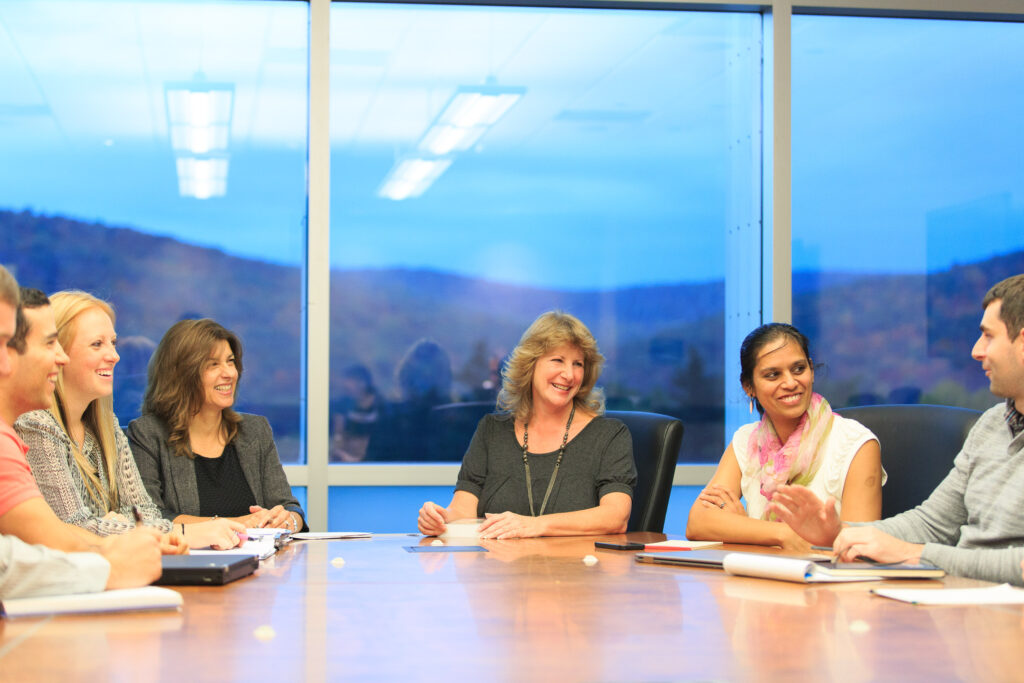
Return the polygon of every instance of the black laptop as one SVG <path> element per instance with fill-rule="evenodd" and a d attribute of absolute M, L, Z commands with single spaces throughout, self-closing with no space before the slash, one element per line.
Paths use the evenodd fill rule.
<path fill-rule="evenodd" d="M 226 554 L 222 555 L 166 555 L 162 557 L 163 574 L 154 584 L 158 585 L 223 585 L 252 574 L 259 567 L 259 558 L 253 555 Z"/>

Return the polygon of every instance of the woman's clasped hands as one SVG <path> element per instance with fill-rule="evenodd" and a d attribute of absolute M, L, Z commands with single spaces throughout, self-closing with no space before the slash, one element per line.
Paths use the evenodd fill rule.
<path fill-rule="evenodd" d="M 278 528 L 293 531 L 298 531 L 300 527 L 295 514 L 278 504 L 269 510 L 255 504 L 249 508 L 250 514 L 240 520 L 249 528 Z"/>
<path fill-rule="evenodd" d="M 501 540 L 519 538 L 531 538 L 543 535 L 541 517 L 530 517 L 506 511 L 501 513 L 486 513 L 484 522 L 480 525 L 479 536 L 484 539 L 496 539 Z"/>

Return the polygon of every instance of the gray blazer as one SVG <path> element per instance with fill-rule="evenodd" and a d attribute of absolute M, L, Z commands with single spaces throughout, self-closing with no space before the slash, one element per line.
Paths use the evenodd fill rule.
<path fill-rule="evenodd" d="M 175 455 L 168 444 L 169 430 L 162 420 L 153 415 L 145 415 L 130 422 L 126 431 L 137 466 L 146 490 L 165 518 L 171 520 L 181 514 L 200 516 L 200 505 L 193 461 L 187 457 Z M 292 494 L 277 453 L 271 428 L 265 417 L 240 412 L 242 418 L 234 443 L 245 478 L 256 499 L 256 504 L 268 509 L 278 505 L 297 513 L 305 519 L 304 512 Z"/>

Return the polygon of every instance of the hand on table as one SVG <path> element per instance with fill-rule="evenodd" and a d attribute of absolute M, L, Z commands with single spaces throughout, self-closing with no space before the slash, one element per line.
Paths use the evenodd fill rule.
<path fill-rule="evenodd" d="M 445 532 L 448 519 L 448 514 L 446 509 L 430 501 L 426 501 L 419 510 L 418 519 L 418 528 L 421 533 L 428 536 L 436 536 Z"/>
<path fill-rule="evenodd" d="M 183 534 L 178 531 L 171 531 L 160 536 L 160 542 L 159 542 L 161 554 L 166 555 L 177 555 L 188 554 L 189 548 L 188 544 Z"/>
<path fill-rule="evenodd" d="M 236 521 L 224 518 L 215 518 L 204 522 L 185 524 L 185 537 L 191 547 L 199 548 L 210 547 L 217 550 L 224 550 L 238 546 L 241 541 L 240 534 L 245 534 L 246 526 Z"/>
<path fill-rule="evenodd" d="M 866 557 L 880 563 L 897 563 L 901 562 L 918 563 L 924 547 L 923 544 L 910 543 L 887 534 L 873 527 L 865 526 L 844 528 L 832 544 L 836 557 L 841 561 L 847 562 L 854 561 L 859 557 Z"/>
<path fill-rule="evenodd" d="M 106 586 L 107 589 L 128 588 L 148 585 L 159 578 L 162 572 L 160 545 L 160 532 L 156 529 L 148 527 L 140 527 L 124 534 L 106 537 L 100 547 L 99 552 L 111 565 Z"/>
<path fill-rule="evenodd" d="M 540 536 L 543 531 L 538 517 L 528 517 L 507 511 L 502 513 L 485 513 L 485 521 L 479 526 L 479 537 L 485 539 L 499 539 L 528 538 Z"/>
<path fill-rule="evenodd" d="M 779 520 L 787 524 L 798 535 L 813 545 L 824 546 L 832 546 L 834 540 L 842 529 L 842 525 L 835 508 L 835 500 L 830 497 L 824 504 L 809 488 L 793 485 L 780 486 L 766 509 L 775 514 Z"/>
<path fill-rule="evenodd" d="M 701 491 L 697 498 L 705 508 L 718 508 L 730 513 L 746 516 L 746 511 L 741 501 L 732 492 L 725 488 L 717 485 L 709 485 Z"/>
<path fill-rule="evenodd" d="M 294 532 L 299 531 L 303 526 L 296 520 L 298 515 L 278 505 L 268 510 L 258 506 L 250 506 L 250 515 L 241 519 L 248 528 L 279 528 Z"/>

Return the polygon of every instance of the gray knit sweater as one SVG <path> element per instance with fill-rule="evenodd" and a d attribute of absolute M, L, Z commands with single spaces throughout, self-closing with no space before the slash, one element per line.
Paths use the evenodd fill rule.
<path fill-rule="evenodd" d="M 1004 419 L 1005 406 L 1000 404 L 986 411 L 971 430 L 949 474 L 928 498 L 918 507 L 872 525 L 891 535 L 909 542 L 925 544 L 921 559 L 942 568 L 949 574 L 990 581 L 1023 585 L 1021 563 L 1024 553 L 1024 432 L 1014 438 Z"/>

